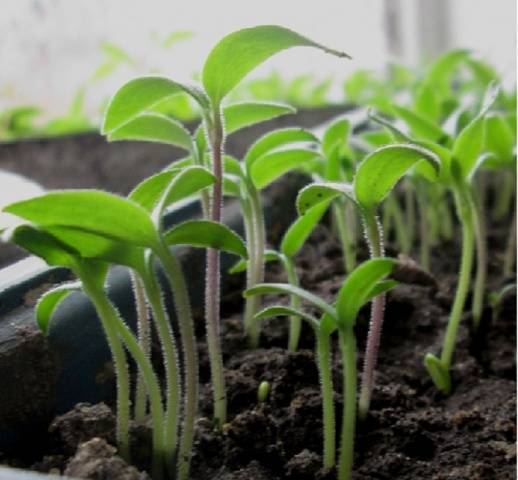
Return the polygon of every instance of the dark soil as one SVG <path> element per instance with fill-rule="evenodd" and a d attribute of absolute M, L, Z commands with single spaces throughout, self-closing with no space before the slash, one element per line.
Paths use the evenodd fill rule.
<path fill-rule="evenodd" d="M 506 480 L 516 478 L 516 347 L 516 295 L 508 295 L 496 321 L 491 324 L 491 312 L 486 309 L 480 334 L 474 337 L 470 329 L 470 314 L 466 314 L 459 332 L 453 372 L 454 392 L 447 398 L 436 391 L 423 366 L 424 353 L 439 351 L 454 291 L 459 254 L 457 244 L 443 244 L 436 248 L 432 266 L 439 287 L 399 286 L 389 294 L 376 385 L 370 414 L 366 420 L 358 423 L 354 479 Z M 211 419 L 211 396 L 208 361 L 203 336 L 203 320 L 199 317 L 201 401 L 192 466 L 191 480 L 273 480 L 336 479 L 335 473 L 321 470 L 322 430 L 319 384 L 313 351 L 314 339 L 309 329 L 303 329 L 299 352 L 286 352 L 287 324 L 284 318 L 264 322 L 260 350 L 247 350 L 241 326 L 241 292 L 235 292 L 224 299 L 223 343 L 230 417 L 222 432 L 215 431 Z M 147 478 L 116 457 L 113 448 L 114 417 L 106 405 L 82 405 L 54 421 L 50 427 L 46 455 L 31 467 L 40 471 L 59 472 L 86 478 L 134 479 Z M 339 243 L 326 226 L 318 228 L 296 260 L 302 285 L 330 301 L 344 279 Z M 504 230 L 493 229 L 490 235 L 491 256 L 489 290 L 500 288 L 499 273 Z M 341 365 L 335 348 L 334 365 L 335 401 L 338 419 L 341 406 Z M 359 348 L 358 368 L 362 365 L 362 352 L 366 335 L 367 308 L 362 314 L 357 329 Z M 262 380 L 271 382 L 271 390 L 266 403 L 257 404 L 257 387 Z M 135 425 L 132 438 L 140 438 L 144 450 L 149 447 L 149 438 L 143 425 Z M 267 275 L 269 280 L 285 280 L 279 267 L 270 264 Z M 28 467 L 28 462 L 17 459 L 6 463 Z M 142 467 L 146 463 L 139 450 L 136 464 Z M 266 302 L 279 301 L 271 296 Z"/>

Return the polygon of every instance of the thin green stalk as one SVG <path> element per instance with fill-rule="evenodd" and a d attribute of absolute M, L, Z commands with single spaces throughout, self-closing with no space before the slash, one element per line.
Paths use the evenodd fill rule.
<path fill-rule="evenodd" d="M 352 327 L 346 327 L 339 331 L 343 373 L 343 411 L 339 461 L 338 466 L 338 480 L 349 480 L 351 476 L 354 458 L 354 445 L 356 422 L 356 391 L 357 387 L 356 356 L 356 349 L 354 332 Z"/>
<path fill-rule="evenodd" d="M 405 218 L 403 214 L 402 210 L 395 192 L 393 192 L 387 197 L 386 202 L 389 206 L 394 222 L 394 226 L 396 238 L 397 245 L 398 245 L 402 253 L 409 254 L 411 249 L 411 244 L 410 239 L 407 234 L 407 228 L 405 222 Z"/>
<path fill-rule="evenodd" d="M 191 312 L 189 296 L 184 276 L 179 262 L 166 245 L 162 244 L 156 253 L 163 266 L 172 290 L 175 307 L 177 315 L 183 352 L 184 370 L 185 368 L 184 381 L 185 395 L 183 409 L 183 422 L 178 453 L 178 472 L 177 476 L 178 480 L 186 480 L 189 474 L 190 460 L 194 434 L 194 425 L 196 417 L 198 402 L 198 358 L 194 328 Z"/>
<path fill-rule="evenodd" d="M 514 209 L 512 222 L 510 228 L 507 241 L 506 246 L 503 265 L 503 274 L 505 278 L 510 278 L 513 274 L 513 268 L 515 264 L 516 256 L 516 232 L 517 226 L 516 221 L 516 209 Z"/>
<path fill-rule="evenodd" d="M 145 380 L 148 391 L 153 425 L 153 451 L 152 474 L 154 480 L 163 478 L 163 457 L 164 453 L 163 422 L 163 409 L 160 389 L 157 377 L 149 360 L 144 353 L 135 337 L 120 317 L 118 312 L 109 299 L 103 289 L 96 288 L 95 286 L 83 281 L 85 291 L 89 296 L 94 304 L 103 324 L 109 325 L 107 330 L 114 332 L 121 337 L 124 344 L 134 359 Z"/>
<path fill-rule="evenodd" d="M 384 316 L 385 300 L 385 295 L 381 294 L 373 299 L 371 305 L 371 314 L 362 378 L 361 390 L 359 404 L 359 414 L 361 418 L 365 418 L 369 410 L 373 387 L 374 387 L 374 377 L 376 368 Z M 380 257 L 384 255 L 383 232 L 374 211 L 369 211 L 363 210 L 363 216 L 366 235 L 369 246 L 371 258 Z"/>
<path fill-rule="evenodd" d="M 440 232 L 443 239 L 448 240 L 452 240 L 454 233 L 454 222 L 452 216 L 452 211 L 448 200 L 448 196 L 446 192 L 445 192 L 440 202 L 440 215 L 441 219 L 440 228 Z"/>
<path fill-rule="evenodd" d="M 151 307 L 161 345 L 165 367 L 166 385 L 166 408 L 164 432 L 165 446 L 166 447 L 165 458 L 167 469 L 173 476 L 178 440 L 178 429 L 180 413 L 180 374 L 178 366 L 178 358 L 175 338 L 167 315 L 160 288 L 156 275 L 153 271 L 146 271 L 142 273 L 142 280 L 147 298 Z M 153 267 L 149 265 L 150 270 Z"/>
<path fill-rule="evenodd" d="M 420 264 L 425 270 L 430 271 L 430 251 L 431 247 L 430 242 L 430 238 L 428 232 L 428 205 L 426 193 L 421 182 L 417 189 L 417 199 L 419 214 L 420 242 L 419 248 L 420 260 Z"/>
<path fill-rule="evenodd" d="M 487 273 L 487 244 L 485 220 L 481 202 L 477 201 L 475 190 L 471 187 L 469 200 L 470 202 L 471 214 L 476 242 L 477 262 L 477 267 L 473 294 L 472 307 L 473 327 L 475 331 L 478 329 L 482 315 Z"/>
<path fill-rule="evenodd" d="M 513 195 L 515 188 L 515 174 L 511 175 L 507 169 L 506 171 L 500 172 L 500 177 L 497 182 L 497 187 L 495 190 L 496 199 L 492 211 L 492 216 L 495 221 L 499 221 L 505 218 L 513 207 L 512 204 Z"/>
<path fill-rule="evenodd" d="M 427 202 L 428 236 L 428 240 L 431 246 L 435 246 L 438 244 L 440 236 L 442 218 L 441 220 L 441 209 L 440 204 L 442 203 L 439 199 L 432 197 L 434 200 Z M 427 185 L 426 188 L 428 190 L 431 188 Z M 436 194 L 435 190 L 432 194 Z"/>
<path fill-rule="evenodd" d="M 473 262 L 474 246 L 474 235 L 472 214 L 467 192 L 462 190 L 455 192 L 456 205 L 458 214 L 462 227 L 462 255 L 458 283 L 454 301 L 452 308 L 444 341 L 443 349 L 440 357 L 443 367 L 448 371 L 450 367 L 456 340 L 457 333 L 470 285 Z"/>
<path fill-rule="evenodd" d="M 332 469 L 335 464 L 336 447 L 335 442 L 336 430 L 335 414 L 333 396 L 333 387 L 331 369 L 330 346 L 330 336 L 321 332 L 316 331 L 317 344 L 316 347 L 321 386 L 323 417 L 323 464 L 325 469 Z"/>
<path fill-rule="evenodd" d="M 406 229 L 406 236 L 408 240 L 409 246 L 409 254 L 412 248 L 414 241 L 416 225 L 416 216 L 415 193 L 414 186 L 409 178 L 405 178 L 403 183 L 404 195 L 405 214 L 405 218 L 404 222 Z"/>
<path fill-rule="evenodd" d="M 149 323 L 148 312 L 144 290 L 142 282 L 135 272 L 131 271 L 130 276 L 134 294 L 137 315 L 138 333 L 139 343 L 146 356 L 150 359 L 151 342 L 150 321 Z M 137 377 L 137 381 L 135 395 L 135 399 L 134 416 L 136 421 L 144 422 L 147 412 L 148 400 L 144 380 L 140 372 Z"/>
<path fill-rule="evenodd" d="M 356 262 L 356 254 L 354 241 L 351 237 L 350 230 L 350 216 L 345 202 L 340 199 L 335 201 L 332 206 L 333 216 L 337 227 L 338 233 L 342 246 L 345 273 L 349 273 L 355 268 Z"/>
<path fill-rule="evenodd" d="M 301 332 L 301 318 L 296 316 L 290 316 L 290 326 L 288 346 L 288 351 L 295 351 L 297 350 Z M 287 275 L 288 282 L 292 285 L 299 286 L 299 281 L 294 262 L 292 258 L 284 256 L 283 260 Z M 295 295 L 290 295 L 291 307 L 295 309 L 299 310 L 301 306 L 301 300 L 299 296 Z"/>
<path fill-rule="evenodd" d="M 207 269 L 205 299 L 205 316 L 207 343 L 211 370 L 211 377 L 213 389 L 214 409 L 214 420 L 219 429 L 226 422 L 227 414 L 227 402 L 223 363 L 220 340 L 220 251 L 209 247 L 207 251 Z M 220 107 L 215 105 L 212 118 L 213 123 L 210 133 L 213 172 L 216 178 L 213 188 L 210 209 L 210 220 L 220 223 L 223 200 L 223 153 L 224 135 Z M 183 476 L 179 480 L 185 479 L 188 472 L 188 464 L 186 469 L 182 469 Z M 188 450 L 182 453 L 186 455 L 190 455 L 191 440 Z M 190 421 L 194 422 L 194 416 Z"/>

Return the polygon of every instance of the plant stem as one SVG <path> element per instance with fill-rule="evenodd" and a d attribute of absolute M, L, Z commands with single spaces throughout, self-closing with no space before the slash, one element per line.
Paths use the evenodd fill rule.
<path fill-rule="evenodd" d="M 424 189 L 424 185 L 420 182 L 417 189 L 417 200 L 419 213 L 420 241 L 420 264 L 425 270 L 430 271 L 430 239 L 428 233 L 428 213 L 426 193 Z"/>
<path fill-rule="evenodd" d="M 442 238 L 446 240 L 452 240 L 454 233 L 452 214 L 447 193 L 445 192 L 440 202 L 440 209 L 441 223 L 440 225 Z"/>
<path fill-rule="evenodd" d="M 290 316 L 290 326 L 288 346 L 288 351 L 297 351 L 301 330 L 301 318 L 296 316 Z M 283 255 L 283 261 L 287 274 L 287 278 L 289 283 L 294 286 L 299 286 L 299 281 L 294 262 L 292 258 Z M 297 295 L 290 295 L 291 307 L 297 310 L 300 309 L 301 303 L 301 298 Z"/>
<path fill-rule="evenodd" d="M 396 236 L 396 241 L 402 253 L 408 254 L 410 253 L 411 245 L 410 240 L 407 234 L 407 228 L 405 224 L 405 219 L 396 195 L 393 191 L 386 200 L 387 205 L 389 206 L 394 223 L 395 234 Z"/>
<path fill-rule="evenodd" d="M 342 358 L 343 380 L 343 411 L 339 461 L 338 468 L 338 480 L 350 480 L 354 458 L 354 447 L 356 416 L 356 390 L 357 386 L 356 357 L 356 349 L 354 332 L 352 327 L 346 327 L 339 330 L 340 346 Z"/>
<path fill-rule="evenodd" d="M 414 186 L 411 182 L 409 178 L 405 178 L 403 184 L 404 192 L 405 218 L 404 222 L 406 226 L 406 236 L 408 240 L 409 248 L 409 254 L 414 243 L 416 218 L 415 199 L 415 193 Z"/>
<path fill-rule="evenodd" d="M 148 311 L 142 282 L 137 276 L 135 271 L 130 271 L 130 277 L 134 293 L 137 315 L 138 333 L 139 343 L 146 356 L 150 359 L 151 339 L 150 325 L 148 315 Z M 147 405 L 148 401 L 144 381 L 142 374 L 138 374 L 135 396 L 135 403 L 134 412 L 135 420 L 140 422 L 144 421 L 147 411 Z"/>
<path fill-rule="evenodd" d="M 450 368 L 452 358 L 455 345 L 456 337 L 470 284 L 473 261 L 474 243 L 473 222 L 470 204 L 466 187 L 460 187 L 454 192 L 458 216 L 461 222 L 462 228 L 462 255 L 458 283 L 454 301 L 452 308 L 444 341 L 443 349 L 441 355 L 441 362 L 446 371 Z"/>
<path fill-rule="evenodd" d="M 515 263 L 516 255 L 516 230 L 517 228 L 516 209 L 515 209 L 507 240 L 504 258 L 503 274 L 505 278 L 511 277 L 513 274 L 513 268 Z"/>
<path fill-rule="evenodd" d="M 349 273 L 355 268 L 356 260 L 355 244 L 350 234 L 349 218 L 350 216 L 346 204 L 341 198 L 333 202 L 332 209 L 338 232 L 339 237 L 341 241 L 344 261 L 344 265 L 345 273 Z"/>
<path fill-rule="evenodd" d="M 474 230 L 474 234 L 476 241 L 477 263 L 477 267 L 473 295 L 472 305 L 473 327 L 475 331 L 478 329 L 482 315 L 483 306 L 483 302 L 485 294 L 485 290 L 487 270 L 487 246 L 486 229 L 482 204 L 477 201 L 476 194 L 473 188 L 470 188 L 470 200 L 471 214 Z"/>
<path fill-rule="evenodd" d="M 220 251 L 209 247 L 207 251 L 207 269 L 205 302 L 206 306 L 205 314 L 207 342 L 211 372 L 211 377 L 213 389 L 214 407 L 214 420 L 219 429 L 226 422 L 227 410 L 227 403 L 224 372 L 220 341 Z M 223 166 L 222 162 L 224 135 L 221 119 L 222 114 L 219 105 L 214 107 L 212 132 L 210 136 L 211 142 L 212 163 L 213 173 L 216 178 L 213 188 L 210 209 L 210 220 L 220 223 L 222 207 Z"/>
<path fill-rule="evenodd" d="M 381 334 L 384 316 L 385 300 L 385 295 L 383 294 L 373 298 L 371 306 L 371 314 L 363 369 L 361 391 L 359 403 L 359 413 L 361 418 L 365 418 L 369 410 L 373 387 Z M 367 240 L 369 244 L 370 254 L 371 258 L 384 256 L 383 232 L 374 211 L 363 210 L 363 216 Z"/>
<path fill-rule="evenodd" d="M 107 331 L 111 334 L 115 333 L 120 336 L 124 344 L 134 359 L 145 380 L 150 401 L 151 412 L 153 424 L 153 458 L 152 473 L 153 479 L 159 479 L 163 478 L 163 456 L 164 452 L 163 433 L 163 409 L 159 384 L 151 363 L 144 353 L 135 337 L 120 317 L 118 312 L 109 299 L 104 290 L 96 287 L 83 280 L 83 284 L 86 292 L 92 300 L 104 326 L 109 326 Z"/>
<path fill-rule="evenodd" d="M 498 188 L 495 189 L 496 199 L 492 211 L 492 216 L 495 221 L 498 221 L 504 219 L 511 209 L 513 194 L 515 187 L 515 175 L 506 170 L 506 171 L 501 172 L 501 179 L 497 182 Z"/>
<path fill-rule="evenodd" d="M 168 471 L 173 475 L 178 441 L 178 428 L 180 412 L 180 374 L 178 366 L 178 358 L 175 338 L 168 318 L 156 274 L 152 270 L 153 266 L 149 264 L 147 269 L 141 273 L 141 276 L 147 298 L 151 307 L 161 345 L 165 368 L 166 384 L 166 407 L 164 437 L 166 450 L 166 456 L 165 460 Z"/>
<path fill-rule="evenodd" d="M 185 395 L 183 409 L 183 423 L 178 453 L 177 466 L 178 471 L 177 480 L 187 480 L 189 473 L 191 452 L 194 434 L 194 425 L 196 417 L 198 402 L 198 358 L 194 328 L 191 312 L 189 296 L 184 276 L 179 262 L 166 245 L 162 243 L 156 253 L 162 264 L 172 290 L 175 307 L 177 315 L 182 346 L 185 373 L 184 378 Z"/>
<path fill-rule="evenodd" d="M 325 469 L 330 469 L 334 467 L 335 463 L 335 452 L 336 448 L 335 443 L 335 431 L 336 427 L 333 394 L 333 387 L 331 371 L 330 344 L 330 336 L 316 330 L 317 343 L 316 348 L 321 387 L 323 418 L 323 464 Z"/>

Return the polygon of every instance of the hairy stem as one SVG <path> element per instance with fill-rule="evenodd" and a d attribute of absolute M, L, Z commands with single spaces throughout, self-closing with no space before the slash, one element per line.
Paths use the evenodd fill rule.
<path fill-rule="evenodd" d="M 455 192 L 456 207 L 462 227 L 462 255 L 458 283 L 454 301 L 450 315 L 441 356 L 441 362 L 446 370 L 449 370 L 455 346 L 456 338 L 471 280 L 471 273 L 473 264 L 474 242 L 474 238 L 472 214 L 468 194 L 465 189 L 461 188 Z"/>
<path fill-rule="evenodd" d="M 108 326 L 108 330 L 111 335 L 119 335 L 131 355 L 135 361 L 145 381 L 150 401 L 151 414 L 153 425 L 153 462 L 152 469 L 153 479 L 159 479 L 163 478 L 163 457 L 164 453 L 163 424 L 163 409 L 160 389 L 158 381 L 150 361 L 140 346 L 134 335 L 120 317 L 118 312 L 109 299 L 105 291 L 83 280 L 85 291 L 89 296 L 93 302 L 97 312 L 104 326 Z"/>
<path fill-rule="evenodd" d="M 374 386 L 374 379 L 379 349 L 382 328 L 384 319 L 385 295 L 383 294 L 373 298 L 371 306 L 371 313 L 362 378 L 361 392 L 359 403 L 359 413 L 362 418 L 365 418 L 369 410 L 372 393 Z M 383 232 L 374 211 L 368 211 L 364 210 L 363 215 L 367 240 L 369 244 L 371 258 L 384 256 Z"/>
<path fill-rule="evenodd" d="M 481 202 L 477 201 L 476 194 L 473 188 L 470 188 L 470 202 L 471 214 L 476 242 L 477 261 L 477 265 L 472 304 L 473 327 L 475 331 L 478 329 L 482 315 L 487 273 L 487 244 L 485 220 Z"/>
<path fill-rule="evenodd" d="M 288 351 L 297 351 L 301 330 L 301 318 L 296 316 L 290 316 L 290 325 L 288 345 Z M 284 256 L 283 258 L 284 264 L 287 274 L 287 278 L 289 283 L 294 286 L 299 286 L 299 281 L 294 262 L 292 258 Z M 297 310 L 299 310 L 301 306 L 301 298 L 297 295 L 290 295 L 291 307 Z"/>
<path fill-rule="evenodd" d="M 340 444 L 340 451 L 338 467 L 338 478 L 341 480 L 349 480 L 351 477 L 354 455 L 354 444 L 356 420 L 356 390 L 357 386 L 356 369 L 356 349 L 354 332 L 352 327 L 346 327 L 339 331 L 340 340 L 339 343 L 341 351 L 343 375 L 343 407 L 342 426 Z"/>
<path fill-rule="evenodd" d="M 332 209 L 342 247 L 345 273 L 349 273 L 355 268 L 356 260 L 355 242 L 350 233 L 350 211 L 348 211 L 346 203 L 341 199 L 333 201 Z"/>
<path fill-rule="evenodd" d="M 516 258 L 516 228 L 517 230 L 516 209 L 513 214 L 513 218 L 511 224 L 507 240 L 504 258 L 503 270 L 503 274 L 505 278 L 511 277 L 513 274 L 513 268 L 515 264 Z"/>
<path fill-rule="evenodd" d="M 318 331 L 316 332 L 317 343 L 316 348 L 320 378 L 323 415 L 323 464 L 325 469 L 332 469 L 335 464 L 335 454 L 336 448 L 335 444 L 336 428 L 335 414 L 333 396 L 333 387 L 331 369 L 330 346 L 330 335 Z"/>
<path fill-rule="evenodd" d="M 146 295 L 152 310 L 162 350 L 165 368 L 166 386 L 166 407 L 164 437 L 166 450 L 165 455 L 166 467 L 172 476 L 174 472 L 174 463 L 176 455 L 178 440 L 178 429 L 180 413 L 180 374 L 178 364 L 178 357 L 175 338 L 167 315 L 160 288 L 156 275 L 151 264 L 149 264 L 147 270 L 141 273 L 141 275 Z"/>
<path fill-rule="evenodd" d="M 206 331 L 213 390 L 214 408 L 214 420 L 219 429 L 226 422 L 227 410 L 227 403 L 223 362 L 220 341 L 220 251 L 209 247 L 207 251 L 207 270 L 205 300 L 205 311 Z M 223 176 L 223 162 L 222 164 L 224 136 L 220 107 L 216 106 L 213 113 L 213 128 L 210 136 L 211 142 L 212 163 L 213 173 L 216 178 L 213 188 L 210 209 L 210 220 L 220 223 L 223 200 L 222 196 Z"/>
<path fill-rule="evenodd" d="M 189 475 L 190 462 L 194 433 L 194 426 L 198 404 L 198 355 L 189 297 L 184 275 L 177 259 L 164 243 L 162 244 L 156 253 L 162 264 L 171 287 L 178 321 L 181 340 L 184 365 L 184 384 L 185 394 L 183 406 L 183 421 L 177 460 L 177 480 L 186 480 Z"/>
<path fill-rule="evenodd" d="M 130 276 L 134 294 L 137 314 L 138 333 L 139 343 L 146 356 L 150 359 L 151 343 L 151 333 L 145 294 L 141 279 L 137 277 L 137 273 L 131 270 Z M 141 373 L 137 377 L 134 412 L 135 420 L 142 422 L 146 418 L 148 400 L 144 380 Z"/>

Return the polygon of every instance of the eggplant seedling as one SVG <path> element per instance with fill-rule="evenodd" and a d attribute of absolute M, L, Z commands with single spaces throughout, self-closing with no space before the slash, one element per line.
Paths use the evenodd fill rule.
<path fill-rule="evenodd" d="M 360 308 L 373 298 L 395 286 L 398 282 L 394 280 L 383 280 L 391 273 L 398 263 L 396 259 L 382 258 L 375 258 L 362 263 L 346 278 L 337 295 L 336 303 L 332 305 L 326 302 L 319 297 L 299 287 L 287 284 L 260 284 L 244 292 L 244 296 L 271 294 L 287 294 L 296 296 L 318 310 L 321 315 L 320 320 L 303 311 L 289 307 L 281 306 L 270 306 L 256 315 L 257 320 L 274 316 L 296 315 L 306 321 L 314 329 L 316 340 L 316 357 L 321 383 L 321 391 L 323 410 L 323 462 L 326 469 L 334 468 L 336 462 L 335 429 L 335 413 L 333 399 L 333 388 L 331 370 L 331 349 L 330 336 L 338 330 L 343 372 L 343 398 L 342 427 L 340 437 L 340 451 L 338 463 L 338 479 L 343 480 L 350 480 L 353 462 L 357 397 L 356 344 L 354 329 Z"/>
<path fill-rule="evenodd" d="M 216 179 L 211 196 L 204 201 L 204 207 L 206 218 L 214 222 L 220 222 L 223 200 L 223 175 L 225 128 L 222 112 L 222 103 L 225 98 L 252 70 L 278 52 L 297 46 L 313 47 L 338 57 L 351 58 L 345 53 L 330 49 L 286 28 L 272 25 L 264 25 L 237 31 L 226 36 L 212 49 L 205 61 L 202 72 L 203 89 L 182 84 L 163 77 L 145 77 L 136 79 L 123 86 L 112 99 L 108 107 L 103 124 L 102 133 L 113 135 L 117 130 L 138 119 L 153 107 L 175 95 L 184 92 L 191 96 L 200 108 L 204 124 L 205 135 L 210 152 L 210 165 Z M 206 301 L 206 326 L 214 399 L 214 420 L 220 426 L 226 422 L 227 409 L 220 341 L 219 335 L 220 331 L 220 256 L 216 249 L 207 249 Z M 204 154 L 198 151 L 197 162 L 204 162 Z"/>
<path fill-rule="evenodd" d="M 324 201 L 328 201 L 345 196 L 356 204 L 364 225 L 364 229 L 370 252 L 372 258 L 384 256 L 383 232 L 377 216 L 378 207 L 400 179 L 412 168 L 423 161 L 431 168 L 433 172 L 438 170 L 440 165 L 438 158 L 433 152 L 417 145 L 407 144 L 393 144 L 378 149 L 366 156 L 360 164 L 354 177 L 353 184 L 333 182 L 321 182 L 311 184 L 300 191 L 297 200 L 297 209 L 302 216 L 308 209 Z M 374 377 L 377 360 L 384 313 L 385 296 L 381 294 L 373 299 L 371 310 L 371 316 L 365 356 L 365 363 L 363 371 L 361 393 L 359 406 L 360 416 L 365 417 L 368 412 L 374 383 Z"/>
<path fill-rule="evenodd" d="M 54 192 L 29 200 L 10 205 L 5 210 L 35 224 L 81 254 L 81 258 L 97 259 L 130 267 L 142 282 L 155 319 L 163 351 L 166 370 L 167 407 L 165 424 L 152 413 L 155 424 L 156 443 L 165 445 L 164 452 L 158 451 L 157 455 L 164 455 L 169 471 L 177 456 L 179 479 L 187 479 L 193 438 L 195 416 L 197 408 L 198 369 L 193 326 L 185 280 L 177 260 L 169 250 L 167 245 L 190 244 L 204 247 L 221 248 L 246 255 L 246 247 L 238 236 L 222 225 L 206 221 L 193 221 L 182 223 L 163 233 L 162 216 L 164 209 L 173 202 L 189 196 L 210 185 L 214 180 L 212 174 L 202 167 L 189 167 L 179 172 L 169 171 L 158 174 L 145 180 L 131 193 L 131 201 L 97 191 L 72 191 Z M 179 412 L 179 390 L 180 378 L 176 355 L 175 343 L 166 314 L 152 261 L 155 256 L 161 261 L 172 288 L 184 354 L 183 361 L 185 366 L 183 424 L 178 453 L 176 453 Z"/>

